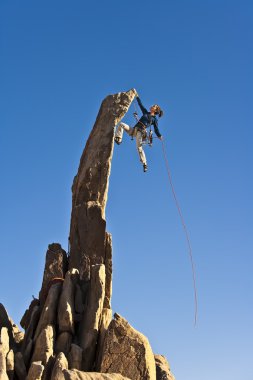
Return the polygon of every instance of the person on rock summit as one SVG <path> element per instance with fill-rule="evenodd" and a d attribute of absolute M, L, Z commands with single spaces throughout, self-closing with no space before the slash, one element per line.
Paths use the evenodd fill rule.
<path fill-rule="evenodd" d="M 147 137 L 146 128 L 154 126 L 154 130 L 158 138 L 162 141 L 162 136 L 158 128 L 158 123 L 157 114 L 160 118 L 163 114 L 163 112 L 160 107 L 160 106 L 156 104 L 150 107 L 150 111 L 147 110 L 143 105 L 136 90 L 136 99 L 141 110 L 143 114 L 136 124 L 133 128 L 126 124 L 121 122 L 118 127 L 114 139 L 117 144 L 120 145 L 122 141 L 123 136 L 123 132 L 126 131 L 128 135 L 132 136 L 136 138 L 136 145 L 140 160 L 143 166 L 143 171 L 146 172 L 148 167 L 147 166 L 147 162 L 146 158 L 145 153 L 142 146 L 144 141 Z"/>

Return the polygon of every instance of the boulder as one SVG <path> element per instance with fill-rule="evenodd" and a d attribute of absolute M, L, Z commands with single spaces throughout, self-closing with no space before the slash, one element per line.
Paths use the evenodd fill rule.
<path fill-rule="evenodd" d="M 147 338 L 142 334 L 136 330 L 123 318 L 119 315 L 115 314 L 106 334 L 104 344 L 102 356 L 102 360 L 100 372 L 119 373 L 126 377 L 136 380 L 156 380 L 156 370 L 154 356 Z"/>
<path fill-rule="evenodd" d="M 43 278 L 42 287 L 39 296 L 40 301 L 42 305 L 43 305 L 47 297 L 48 290 L 51 282 L 55 279 L 63 279 L 67 270 L 68 262 L 67 254 L 62 248 L 60 244 L 56 243 L 53 243 L 48 246 L 47 254 L 46 252 L 46 258 Z"/>
<path fill-rule="evenodd" d="M 44 367 L 40 361 L 36 362 L 32 362 L 30 367 L 29 370 L 28 375 L 26 380 L 41 380 L 43 375 Z"/>
<path fill-rule="evenodd" d="M 26 350 L 29 343 L 33 338 L 40 318 L 40 307 L 38 306 L 34 306 L 34 307 L 32 310 L 30 320 L 26 330 L 25 333 L 24 339 L 22 345 L 22 351 L 23 355 Z"/>
<path fill-rule="evenodd" d="M 65 353 L 59 353 L 56 358 L 51 377 L 51 380 L 64 380 L 63 373 L 62 371 L 65 369 L 68 369 L 68 362 L 64 354 Z"/>
<path fill-rule="evenodd" d="M 0 303 L 0 331 L 3 327 L 7 328 L 8 332 L 9 340 L 9 346 L 13 348 L 15 344 L 13 328 L 11 319 L 10 319 L 8 314 L 3 304 Z"/>
<path fill-rule="evenodd" d="M 75 344 L 71 344 L 71 347 L 70 352 L 68 358 L 69 363 L 69 367 L 70 369 L 74 369 L 81 370 L 82 368 L 82 356 L 83 352 L 82 348 Z"/>
<path fill-rule="evenodd" d="M 64 332 L 68 332 L 74 334 L 74 320 L 75 308 L 74 304 L 75 286 L 77 282 L 79 277 L 79 273 L 77 269 L 70 269 L 66 274 L 62 289 L 58 307 L 58 321 L 59 331 Z"/>
<path fill-rule="evenodd" d="M 9 351 L 9 341 L 8 328 L 6 327 L 2 327 L 0 331 L 0 371 L 1 375 L 0 380 L 2 376 L 3 380 L 7 375 L 7 362 L 6 364 L 7 355 Z"/>
<path fill-rule="evenodd" d="M 94 367 L 96 347 L 98 337 L 98 333 L 100 325 L 100 321 L 103 308 L 105 292 L 105 267 L 102 263 L 101 265 L 93 265 L 91 269 L 91 281 L 88 298 L 88 304 L 86 309 L 84 315 L 83 319 L 80 325 L 80 345 L 83 350 L 83 364 L 82 369 L 86 371 L 91 371 Z"/>
<path fill-rule="evenodd" d="M 61 291 L 62 285 L 62 283 L 57 283 L 51 286 L 40 317 L 39 322 L 37 326 L 34 338 L 36 340 L 40 333 L 46 326 L 51 325 L 55 325 L 57 316 L 57 309 L 59 297 Z"/>
<path fill-rule="evenodd" d="M 54 349 L 53 351 L 54 343 L 54 335 L 55 335 L 53 326 L 49 325 L 41 331 L 36 341 L 34 351 L 32 358 L 32 362 L 34 362 L 41 361 L 44 366 L 46 365 L 49 360 L 53 355 Z"/>
<path fill-rule="evenodd" d="M 136 94 L 134 89 L 129 91 L 107 96 L 102 103 L 95 123 L 87 142 L 80 161 L 78 172 L 74 180 L 72 188 L 72 208 L 70 232 L 70 267 L 79 269 L 81 253 L 84 252 L 91 260 L 91 264 L 104 263 L 105 249 L 105 210 L 107 199 L 109 180 L 114 143 L 114 128 L 128 110 L 130 105 Z"/>
<path fill-rule="evenodd" d="M 112 374 L 114 373 L 108 374 L 92 372 L 83 372 L 76 370 L 64 370 L 63 372 L 64 376 L 63 379 L 66 380 L 133 380 L 135 379 L 131 379 L 121 376 L 123 375 L 117 374 Z"/>
<path fill-rule="evenodd" d="M 39 300 L 35 298 L 34 297 L 30 304 L 28 310 L 27 308 L 20 322 L 21 327 L 26 330 L 28 327 L 30 323 L 32 314 L 35 307 L 38 306 L 39 306 Z"/>
<path fill-rule="evenodd" d="M 61 352 L 65 354 L 67 356 L 70 350 L 71 345 L 72 341 L 73 338 L 71 333 L 67 332 L 63 332 L 58 335 L 55 346 L 55 350 L 56 354 L 57 354 Z"/>
<path fill-rule="evenodd" d="M 6 358 L 6 370 L 9 380 L 13 380 L 14 374 L 14 351 L 12 350 L 10 350 L 7 355 Z"/>
<path fill-rule="evenodd" d="M 175 380 L 175 378 L 171 372 L 169 364 L 167 360 L 164 356 L 160 355 L 154 355 L 155 359 L 156 367 L 156 379 L 159 380 Z"/>
<path fill-rule="evenodd" d="M 98 370 L 101 366 L 103 351 L 105 337 L 109 326 L 112 319 L 112 311 L 111 309 L 103 308 L 101 319 L 100 323 L 99 336 L 97 347 L 97 352 L 96 365 L 95 369 Z"/>

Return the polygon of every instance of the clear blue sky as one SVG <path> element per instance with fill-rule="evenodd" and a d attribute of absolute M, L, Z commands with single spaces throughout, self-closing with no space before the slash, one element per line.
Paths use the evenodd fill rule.
<path fill-rule="evenodd" d="M 252 181 L 253 59 L 253 8 L 252 1 L 198 0 L 114 1 L 0 0 L 0 149 L 1 161 L 0 213 L 1 259 L 0 298 L 17 324 L 33 296 L 37 295 L 41 285 L 47 244 L 59 241 L 66 250 L 71 208 L 71 187 L 87 137 L 93 125 L 102 99 L 107 95 L 135 87 L 146 107 L 158 102 L 164 108 L 165 114 L 159 125 L 166 142 L 174 184 L 190 234 L 197 275 L 199 310 L 197 328 L 193 325 L 194 305 L 191 271 L 186 242 L 168 182 L 160 142 L 155 140 L 155 147 L 146 149 L 150 172 L 143 174 L 133 142 L 126 137 L 123 144 L 115 147 L 107 211 L 107 230 L 113 233 L 114 260 L 113 309 L 128 319 L 130 323 L 148 337 L 154 351 L 167 356 L 177 380 L 233 380 L 237 379 L 252 380 L 253 332 L 253 275 Z M 133 124 L 132 109 L 124 120 Z"/>

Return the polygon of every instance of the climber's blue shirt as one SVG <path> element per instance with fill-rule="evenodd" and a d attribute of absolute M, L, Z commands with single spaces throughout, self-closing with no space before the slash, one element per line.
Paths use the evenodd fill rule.
<path fill-rule="evenodd" d="M 140 121 L 136 124 L 137 128 L 140 127 L 140 129 L 143 129 L 143 125 L 141 124 L 144 124 L 146 128 L 151 126 L 152 125 L 154 126 L 154 130 L 157 136 L 160 137 L 162 136 L 159 131 L 158 126 L 158 121 L 156 116 L 151 115 L 149 111 L 143 106 L 141 101 L 139 97 L 136 97 L 136 99 L 141 110 L 143 114 L 139 120 Z"/>

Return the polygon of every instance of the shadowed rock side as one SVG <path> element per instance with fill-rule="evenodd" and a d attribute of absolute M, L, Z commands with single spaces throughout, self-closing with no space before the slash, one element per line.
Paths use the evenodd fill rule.
<path fill-rule="evenodd" d="M 162 355 L 155 355 L 156 371 L 157 380 L 175 380 L 175 378 L 171 372 L 169 364 L 166 358 Z"/>
<path fill-rule="evenodd" d="M 117 314 L 112 321 L 111 297 L 112 291 L 112 237 L 106 230 L 105 211 L 114 140 L 114 128 L 127 111 L 135 95 L 135 89 L 130 91 L 108 96 L 103 102 L 81 158 L 79 169 L 73 185 L 73 206 L 71 218 L 70 239 L 70 258 L 58 243 L 50 243 L 47 250 L 42 284 L 38 299 L 34 297 L 20 322 L 26 333 L 21 332 L 8 315 L 3 305 L 0 303 L 0 380 L 151 380 L 174 380 L 165 357 L 156 356 L 156 362 L 147 338 L 130 326 L 128 322 Z"/>
<path fill-rule="evenodd" d="M 129 91 L 107 96 L 102 104 L 92 131 L 89 137 L 82 155 L 78 171 L 73 183 L 72 190 L 72 208 L 70 232 L 70 267 L 79 269 L 81 259 L 83 254 L 87 255 L 90 259 L 92 264 L 99 264 L 104 263 L 105 255 L 105 230 L 106 226 L 105 217 L 105 211 L 109 182 L 109 177 L 110 173 L 114 142 L 114 128 L 122 118 L 128 110 L 135 96 L 135 89 Z"/>

